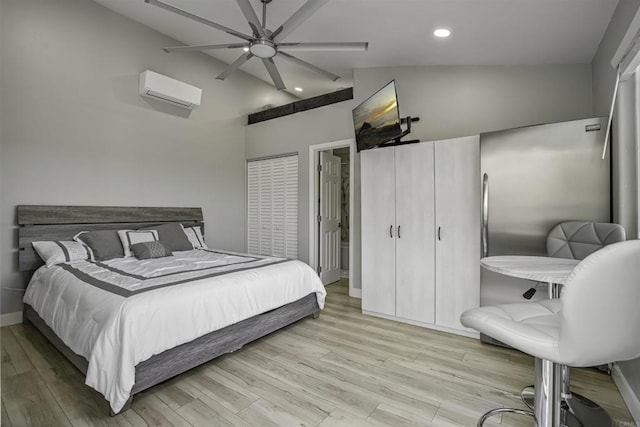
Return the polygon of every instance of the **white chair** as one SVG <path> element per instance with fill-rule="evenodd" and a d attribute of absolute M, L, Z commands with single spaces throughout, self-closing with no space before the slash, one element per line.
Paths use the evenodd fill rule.
<path fill-rule="evenodd" d="M 591 253 L 609 244 L 625 240 L 625 230 L 620 224 L 577 221 L 567 221 L 555 225 L 549 232 L 545 243 L 547 256 L 582 260 Z M 485 306 L 538 300 L 547 298 L 546 284 L 529 285 L 524 281 L 517 281 L 504 277 L 497 276 L 492 280 L 483 280 L 481 295 L 481 305 Z M 501 344 L 484 338 L 482 340 L 497 344 Z M 546 290 L 543 292 L 541 286 Z"/>
<path fill-rule="evenodd" d="M 533 414 L 539 427 L 559 427 L 561 423 L 561 366 L 586 367 L 633 359 L 640 356 L 640 310 L 636 307 L 640 297 L 640 240 L 632 240 L 609 245 L 587 256 L 574 270 L 569 278 L 559 299 L 481 307 L 465 311 L 461 317 L 462 324 L 536 357 L 536 384 Z M 478 422 L 479 427 L 489 417 L 508 410 L 503 408 L 487 412 Z M 520 414 L 528 411 L 514 410 Z"/>
<path fill-rule="evenodd" d="M 592 253 L 607 245 L 625 240 L 625 230 L 621 225 L 613 223 L 604 223 L 573 221 L 558 223 L 548 234 L 546 244 L 547 256 L 554 257 L 582 260 Z"/>
<path fill-rule="evenodd" d="M 614 223 L 602 223 L 578 221 L 568 221 L 560 223 L 553 227 L 547 236 L 546 243 L 546 251 L 548 257 L 566 258 L 571 259 L 582 260 L 592 253 L 610 244 L 626 240 L 625 230 L 621 225 Z M 523 294 L 524 299 L 531 299 L 536 292 L 536 288 L 532 287 Z"/>

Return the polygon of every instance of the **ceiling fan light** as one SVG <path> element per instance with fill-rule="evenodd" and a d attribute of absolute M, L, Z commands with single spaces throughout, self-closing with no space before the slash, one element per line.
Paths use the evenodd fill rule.
<path fill-rule="evenodd" d="M 277 51 L 275 44 L 269 40 L 254 40 L 251 44 L 249 48 L 250 52 L 255 56 L 261 58 L 270 58 L 276 55 Z"/>
<path fill-rule="evenodd" d="M 244 52 L 248 52 L 250 50 L 249 47 L 244 47 L 243 50 Z"/>

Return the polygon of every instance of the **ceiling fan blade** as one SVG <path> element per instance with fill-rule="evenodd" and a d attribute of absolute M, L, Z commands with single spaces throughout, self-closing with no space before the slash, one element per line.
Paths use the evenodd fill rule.
<path fill-rule="evenodd" d="M 255 36 L 258 37 L 265 37 L 266 34 L 253 8 L 249 2 L 249 0 L 236 0 L 239 6 L 252 29 Z"/>
<path fill-rule="evenodd" d="M 219 49 L 223 49 L 248 48 L 250 44 L 244 43 L 237 43 L 233 44 L 218 44 L 200 45 L 182 46 L 166 47 L 162 49 L 167 53 L 179 51 L 183 52 L 196 51 L 201 51 Z"/>
<path fill-rule="evenodd" d="M 215 78 L 218 79 L 223 80 L 231 73 L 236 70 L 248 60 L 255 55 L 250 52 L 246 52 L 242 55 L 231 64 L 220 74 Z"/>
<path fill-rule="evenodd" d="M 286 89 L 286 87 L 278 71 L 272 58 L 263 58 L 262 60 L 277 89 L 281 90 Z"/>
<path fill-rule="evenodd" d="M 159 0 L 144 0 L 145 2 L 158 7 L 191 19 L 201 23 L 212 27 L 225 32 L 229 34 L 243 39 L 249 41 L 252 39 L 250 36 L 237 31 L 194 14 L 169 4 L 163 2 Z"/>
<path fill-rule="evenodd" d="M 338 80 L 341 77 L 321 68 L 300 59 L 285 52 L 279 51 L 277 55 L 282 55 L 282 57 L 287 59 L 297 64 L 310 69 L 320 74 L 325 76 L 331 80 L 334 81 Z"/>
<path fill-rule="evenodd" d="M 368 42 L 337 42 L 333 43 L 278 43 L 278 51 L 284 51 L 288 52 L 293 51 L 366 51 L 368 48 Z"/>
<path fill-rule="evenodd" d="M 314 13 L 321 7 L 329 1 L 327 0 L 307 0 L 295 13 L 273 32 L 272 37 L 273 41 L 277 42 L 283 39 L 297 28 Z"/>

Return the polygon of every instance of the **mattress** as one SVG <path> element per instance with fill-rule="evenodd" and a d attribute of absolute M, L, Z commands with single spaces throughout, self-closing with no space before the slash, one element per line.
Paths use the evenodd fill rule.
<path fill-rule="evenodd" d="M 89 361 L 85 383 L 103 394 L 115 412 L 119 412 L 128 400 L 135 381 L 135 365 L 159 353 L 230 325 L 295 301 L 315 292 L 319 308 L 323 308 L 326 292 L 316 273 L 302 261 L 271 257 L 264 257 L 211 250 L 175 251 L 173 256 L 147 260 L 130 257 L 101 262 L 86 260 L 64 263 L 38 269 L 30 281 L 24 299 L 69 348 Z"/>

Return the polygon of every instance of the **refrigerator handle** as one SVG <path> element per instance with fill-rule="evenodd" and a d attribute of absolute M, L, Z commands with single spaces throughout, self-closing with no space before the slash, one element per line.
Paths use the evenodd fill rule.
<path fill-rule="evenodd" d="M 487 173 L 483 173 L 482 194 L 482 257 L 488 257 L 488 237 L 489 203 L 489 178 Z"/>

